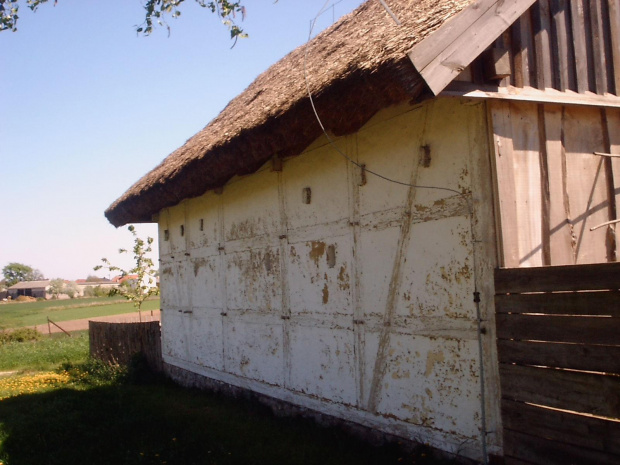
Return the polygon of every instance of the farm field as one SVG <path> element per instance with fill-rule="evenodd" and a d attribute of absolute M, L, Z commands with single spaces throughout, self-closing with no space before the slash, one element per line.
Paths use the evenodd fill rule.
<path fill-rule="evenodd" d="M 309 420 L 276 417 L 267 408 L 248 401 L 229 398 L 177 386 L 148 372 L 138 363 L 128 369 L 104 364 L 88 358 L 88 333 L 71 336 L 60 335 L 29 342 L 6 341 L 0 344 L 0 430 L 0 462 L 4 465 L 38 464 L 59 465 L 157 464 L 178 465 L 204 464 L 231 465 L 314 465 L 377 465 L 402 464 L 435 465 L 451 463 L 435 459 L 424 447 L 414 452 L 404 452 L 394 445 L 377 447 L 353 438 L 341 430 L 319 426 Z M 21 360 L 16 366 L 14 356 Z"/>
<path fill-rule="evenodd" d="M 103 297 L 96 298 L 38 301 L 40 302 L 8 303 L 0 304 L 0 330 L 45 324 L 48 317 L 55 322 L 59 322 L 87 318 L 115 315 L 136 312 L 134 305 L 121 297 Z M 143 311 L 155 310 L 160 308 L 160 299 L 157 297 L 145 302 L 142 307 Z"/>

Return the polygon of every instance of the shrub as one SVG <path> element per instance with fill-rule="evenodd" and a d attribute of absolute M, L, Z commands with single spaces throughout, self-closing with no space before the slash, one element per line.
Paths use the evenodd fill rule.
<path fill-rule="evenodd" d="M 18 342 L 35 341 L 41 339 L 41 333 L 34 329 L 30 328 L 22 328 L 17 330 L 9 331 L 4 331 L 0 332 L 0 344 L 3 344 L 11 342 Z"/>
<path fill-rule="evenodd" d="M 60 371 L 67 373 L 73 382 L 91 386 L 102 386 L 122 383 L 127 380 L 128 371 L 128 367 L 108 363 L 89 357 L 85 362 L 77 363 L 66 363 L 62 364 Z"/>

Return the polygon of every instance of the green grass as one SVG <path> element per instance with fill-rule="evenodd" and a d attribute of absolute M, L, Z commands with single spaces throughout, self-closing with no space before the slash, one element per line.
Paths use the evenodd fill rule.
<path fill-rule="evenodd" d="M 50 370 L 56 369 L 60 364 L 69 362 L 76 363 L 86 360 L 89 350 L 88 331 L 73 332 L 71 337 L 61 333 L 44 336 L 38 341 L 16 342 L 10 342 L 0 345 L 0 371 L 11 371 Z"/>
<path fill-rule="evenodd" d="M 402 453 L 395 447 L 374 447 L 350 437 L 340 430 L 320 427 L 307 420 L 274 417 L 270 412 L 258 405 L 185 389 L 163 382 L 147 384 L 129 384 L 116 381 L 94 387 L 85 386 L 83 381 L 74 377 L 67 388 L 9 398 L 0 402 L 0 460 L 6 465 L 46 463 L 50 465 L 167 464 L 261 465 L 294 464 L 355 465 L 415 463 L 420 464 L 438 463 L 428 455 Z"/>
<path fill-rule="evenodd" d="M 14 303 L 8 303 L 0 305 L 0 329 L 17 328 L 27 326 L 33 326 L 47 323 L 47 317 L 56 322 L 129 313 L 136 311 L 134 305 L 122 298 L 116 297 L 110 298 L 109 297 L 98 298 L 42 301 L 38 302 Z M 160 308 L 160 302 L 159 297 L 144 303 L 142 307 L 143 311 L 155 310 Z"/>
<path fill-rule="evenodd" d="M 425 449 L 406 454 L 395 446 L 374 447 L 351 437 L 339 429 L 323 428 L 308 420 L 276 417 L 264 407 L 254 403 L 182 388 L 141 370 L 139 364 L 128 370 L 87 359 L 87 335 L 82 333 L 73 338 L 62 336 L 42 339 L 32 343 L 11 343 L 0 346 L 0 370 L 18 367 L 27 372 L 14 376 L 0 378 L 0 460 L 3 465 L 27 465 L 43 463 L 50 465 L 123 465 L 146 464 L 190 465 L 194 464 L 225 465 L 326 465 L 441 464 Z M 70 361 L 54 371 L 32 372 L 37 369 L 51 370 L 55 361 Z M 21 360 L 16 365 L 13 358 Z"/>

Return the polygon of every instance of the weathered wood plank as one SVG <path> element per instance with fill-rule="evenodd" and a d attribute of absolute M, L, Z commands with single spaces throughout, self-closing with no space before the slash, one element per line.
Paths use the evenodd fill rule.
<path fill-rule="evenodd" d="M 620 263 L 602 263 L 587 265 L 574 265 L 515 269 L 495 269 L 495 288 L 497 294 L 527 292 L 543 292 L 589 290 L 620 290 Z"/>
<path fill-rule="evenodd" d="M 569 464 L 582 465 L 617 465 L 620 459 L 619 455 L 606 453 L 556 441 L 549 440 L 541 437 L 504 429 L 504 452 L 506 456 L 512 457 L 536 464 L 547 465 L 565 465 Z"/>
<path fill-rule="evenodd" d="M 519 254 L 518 243 L 519 231 L 517 221 L 517 200 L 515 194 L 515 178 L 513 161 L 513 143 L 510 104 L 503 102 L 494 102 L 489 106 L 491 116 L 493 136 L 495 170 L 497 174 L 496 178 L 500 211 L 499 231 L 502 245 L 500 252 L 503 265 L 507 267 L 517 267 L 519 263 Z"/>
<path fill-rule="evenodd" d="M 590 0 L 591 24 L 593 48 L 594 70 L 596 89 L 597 94 L 603 94 L 609 91 L 608 83 L 605 41 L 603 9 L 602 0 Z"/>
<path fill-rule="evenodd" d="M 418 44 L 409 54 L 410 59 L 435 95 L 439 94 L 450 82 L 491 44 L 504 31 L 532 5 L 535 0 L 520 0 L 502 1 L 482 0 L 471 5 L 451 21 L 453 30 L 448 33 L 446 39 L 441 41 L 441 46 L 437 46 L 435 34 Z M 471 17 L 466 26 L 461 26 L 460 22 L 470 15 L 469 9 L 476 10 L 477 19 L 471 22 Z M 432 60 L 428 64 L 424 65 L 427 59 L 421 59 L 420 56 L 433 56 Z M 424 50 L 425 46 L 433 50 Z"/>
<path fill-rule="evenodd" d="M 608 216 L 612 222 L 618 217 L 617 213 L 619 206 L 617 202 L 616 189 L 618 185 L 614 175 L 614 168 L 613 157 L 603 157 L 606 181 L 607 185 L 608 209 Z M 613 223 L 606 227 L 607 232 L 608 260 L 611 262 L 616 261 L 618 244 Z M 605 109 L 600 109 L 601 122 L 603 135 L 604 147 L 607 153 L 611 153 L 611 140 L 609 132 L 610 127 Z"/>
<path fill-rule="evenodd" d="M 620 318 L 606 317 L 580 316 L 508 314 L 496 314 L 497 332 L 498 339 L 510 339 L 595 344 L 620 345 Z"/>
<path fill-rule="evenodd" d="M 548 220 L 549 228 L 547 232 L 549 239 L 550 264 L 557 265 L 573 265 L 576 261 L 573 237 L 569 214 L 568 196 L 565 173 L 566 169 L 562 127 L 563 111 L 562 107 L 546 105 L 544 111 L 544 120 L 546 139 L 545 144 L 548 179 L 548 190 L 549 216 Z"/>
<path fill-rule="evenodd" d="M 540 0 L 531 9 L 533 16 L 535 34 L 534 38 L 536 55 L 536 64 L 537 88 L 542 89 L 553 87 L 553 70 L 551 52 L 551 22 L 549 0 Z"/>
<path fill-rule="evenodd" d="M 514 363 L 522 365 L 533 365 L 569 369 L 620 374 L 620 345 L 613 347 L 607 346 L 576 344 L 550 343 L 525 341 L 498 340 L 497 344 L 499 360 L 502 363 Z"/>
<path fill-rule="evenodd" d="M 554 39 L 552 45 L 554 53 L 554 63 L 557 67 L 558 71 L 557 76 L 558 78 L 554 84 L 555 88 L 562 91 L 569 90 L 576 90 L 574 67 L 574 58 L 570 49 L 570 44 L 572 44 L 572 39 L 570 31 L 568 0 L 551 0 L 552 14 L 552 28 Z"/>
<path fill-rule="evenodd" d="M 540 153 L 540 174 L 541 178 L 540 182 L 541 196 L 541 230 L 543 266 L 548 266 L 556 263 L 552 262 L 551 257 L 550 239 L 551 235 L 550 216 L 550 185 L 548 165 L 548 137 L 546 132 L 545 113 L 544 105 L 538 105 L 538 126 Z"/>
<path fill-rule="evenodd" d="M 620 3 L 616 0 L 607 0 L 608 6 L 610 25 L 610 37 L 613 65 L 613 81 L 615 85 L 615 93 L 616 95 L 620 94 Z"/>
<path fill-rule="evenodd" d="M 620 455 L 620 422 L 607 420 L 548 409 L 527 404 L 504 400 L 502 404 L 502 416 L 504 428 L 513 431 L 518 431 L 545 438 L 612 454 Z"/>
<path fill-rule="evenodd" d="M 522 37 L 521 18 L 517 18 L 510 28 L 511 34 L 511 40 L 514 75 L 514 85 L 519 88 L 524 87 L 525 78 L 524 76 L 524 61 L 523 57 L 524 53 L 522 43 Z M 527 63 L 525 63 L 525 66 L 527 70 Z"/>
<path fill-rule="evenodd" d="M 593 292 L 576 292 L 524 294 L 495 295 L 496 311 L 499 313 L 530 313 L 576 315 L 600 315 L 616 317 L 620 317 L 620 291 L 597 291 Z"/>
<path fill-rule="evenodd" d="M 604 96 L 589 93 L 587 94 L 580 94 L 572 92 L 562 92 L 551 89 L 547 89 L 543 91 L 531 88 L 518 88 L 511 86 L 502 87 L 496 86 L 474 86 L 468 83 L 458 82 L 453 82 L 449 87 L 440 94 L 440 97 L 462 97 L 474 99 L 516 100 L 520 102 L 525 102 L 559 104 L 569 106 L 579 106 L 609 108 L 620 108 L 620 98 L 609 94 Z"/>
<path fill-rule="evenodd" d="M 606 110 L 605 113 L 607 124 L 607 131 L 609 142 L 610 153 L 620 154 L 620 123 L 620 111 L 616 110 Z M 614 193 L 616 212 L 617 217 L 620 211 L 620 158 L 611 158 L 612 183 L 614 188 Z M 616 252 L 616 261 L 620 261 L 620 224 L 616 224 L 612 227 L 615 232 Z"/>
<path fill-rule="evenodd" d="M 566 181 L 569 191 L 570 216 L 573 226 L 573 232 L 576 242 L 576 260 L 577 264 L 608 262 L 608 237 L 605 227 L 591 232 L 590 228 L 610 220 L 607 180 L 608 173 L 604 170 L 604 160 L 600 157 L 594 156 L 592 152 L 599 151 L 603 152 L 605 148 L 600 111 L 594 108 L 567 108 L 564 113 L 563 125 L 566 160 Z"/>
<path fill-rule="evenodd" d="M 620 377 L 612 375 L 606 375 L 515 365 L 500 364 L 501 393 L 503 399 L 529 403 L 610 418 L 620 418 Z"/>
<path fill-rule="evenodd" d="M 534 53 L 533 29 L 531 16 L 528 9 L 519 19 L 521 42 L 521 52 L 523 81 L 523 85 L 526 86 L 541 88 L 536 78 L 536 62 Z"/>
<path fill-rule="evenodd" d="M 516 220 L 514 224 L 518 229 L 518 266 L 543 266 L 542 229 L 542 214 L 541 155 L 538 108 L 535 104 L 522 103 L 510 105 L 513 145 L 513 155 L 512 160 L 515 185 L 515 191 L 511 194 L 516 200 Z"/>
<path fill-rule="evenodd" d="M 581 93 L 591 90 L 589 87 L 589 75 L 588 56 L 586 44 L 586 25 L 583 0 L 573 0 L 570 5 L 571 9 L 572 29 L 574 44 L 577 87 L 577 91 Z"/>
<path fill-rule="evenodd" d="M 441 27 L 432 34 L 432 40 L 423 40 L 412 49 L 409 53 L 409 57 L 418 70 L 422 69 L 429 65 L 436 56 L 451 45 L 460 36 L 488 10 L 494 6 L 497 0 L 478 0 L 455 16 L 446 21 Z"/>

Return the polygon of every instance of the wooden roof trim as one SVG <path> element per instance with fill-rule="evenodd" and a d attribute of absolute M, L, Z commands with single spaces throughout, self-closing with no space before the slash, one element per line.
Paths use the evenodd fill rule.
<path fill-rule="evenodd" d="M 455 82 L 442 91 L 439 97 L 456 97 L 476 99 L 491 99 L 525 101 L 525 102 L 570 105 L 583 105 L 592 107 L 609 108 L 620 108 L 620 97 L 610 94 L 601 95 L 590 92 L 578 93 L 571 91 L 560 91 L 548 88 L 543 91 L 535 88 L 529 87 L 519 88 L 511 86 L 506 87 L 488 86 L 481 86 L 473 84 Z"/>
<path fill-rule="evenodd" d="M 506 30 L 511 26 L 514 21 L 527 11 L 536 0 L 477 0 L 444 24 L 436 31 L 428 36 L 411 50 L 408 55 L 410 59 L 433 93 L 437 95 L 476 58 Z"/>

